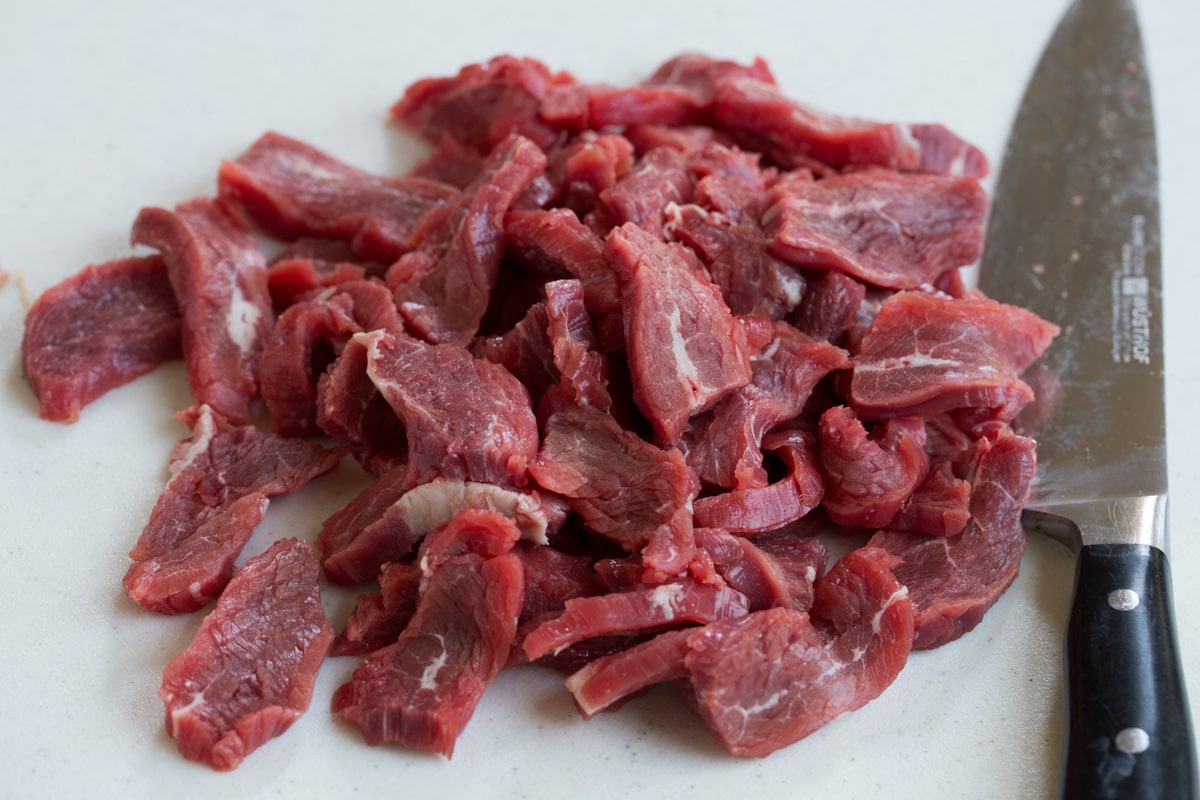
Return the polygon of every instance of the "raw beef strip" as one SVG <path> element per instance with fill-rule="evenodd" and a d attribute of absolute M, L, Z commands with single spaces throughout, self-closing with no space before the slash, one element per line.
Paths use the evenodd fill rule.
<path fill-rule="evenodd" d="M 769 327 L 769 340 L 762 353 L 751 359 L 752 381 L 722 399 L 709 413 L 696 417 L 681 441 L 689 464 L 705 484 L 718 487 L 744 489 L 764 486 L 768 482 L 760 443 L 767 432 L 801 414 L 816 384 L 831 371 L 849 368 L 850 362 L 847 352 L 826 343 L 815 341 L 786 323 L 778 322 Z"/>
<path fill-rule="evenodd" d="M 43 419 L 70 423 L 76 421 L 82 408 L 111 389 L 118 387 L 181 355 L 181 316 L 161 257 L 154 256 L 143 258 L 126 258 L 90 266 L 42 293 L 27 312 L 22 347 L 24 377 L 38 399 L 39 414 Z"/>
<path fill-rule="evenodd" d="M 1005 433 L 993 443 L 986 439 L 979 440 L 979 461 L 973 477 L 970 501 L 971 520 L 962 534 L 949 538 L 928 536 L 916 533 L 886 531 L 876 534 L 869 543 L 885 549 L 904 561 L 892 570 L 908 588 L 916 616 L 915 649 L 931 649 L 951 641 L 974 628 L 1016 577 L 1026 540 L 1019 517 L 1037 464 L 1033 440 Z"/>
<path fill-rule="evenodd" d="M 850 404 L 865 419 L 914 414 L 927 416 L 954 409 L 985 409 L 996 419 L 1008 421 L 1033 398 L 1032 389 L 1018 377 L 1045 349 L 1060 329 L 1029 311 L 978 296 L 961 300 L 919 292 L 899 292 L 888 298 L 883 304 L 862 341 L 860 351 L 856 356 L 850 390 Z"/>
<path fill-rule="evenodd" d="M 664 629 L 743 616 L 748 612 L 748 602 L 745 596 L 722 582 L 716 585 L 686 579 L 627 591 L 567 600 L 561 615 L 540 625 L 526 636 L 523 646 L 526 657 L 531 661 L 560 652 L 568 646 L 584 640 L 604 635 Z"/>
<path fill-rule="evenodd" d="M 677 126 L 709 122 L 718 86 L 724 81 L 742 77 L 773 84 L 774 78 L 764 60 L 756 59 L 749 65 L 741 65 L 731 61 L 719 60 L 697 53 L 684 53 L 665 62 L 647 79 L 637 86 L 620 88 L 594 87 L 588 93 L 590 124 L 594 127 L 652 124 Z"/>
<path fill-rule="evenodd" d="M 804 295 L 800 304 L 787 320 L 812 338 L 837 344 L 842 343 L 846 332 L 853 323 L 866 296 L 867 289 L 865 285 L 842 273 L 834 271 L 823 271 L 815 279 L 807 282 Z"/>
<path fill-rule="evenodd" d="M 763 447 L 778 453 L 788 470 L 784 477 L 769 485 L 746 487 L 697 499 L 694 504 L 694 521 L 697 525 L 720 528 L 742 534 L 748 534 L 776 530 L 806 515 L 820 504 L 826 491 L 815 444 L 810 434 L 800 430 L 780 430 L 763 437 Z"/>
<path fill-rule="evenodd" d="M 260 432 L 250 425 L 234 426 L 207 405 L 181 411 L 179 417 L 192 428 L 192 437 L 179 443 L 173 451 L 169 468 L 171 476 L 130 556 L 133 561 L 122 583 L 128 595 L 146 609 L 167 613 L 195 611 L 215 599 L 231 578 L 234 562 L 265 513 L 269 496 L 295 491 L 312 479 L 336 467 L 345 451 L 328 449 L 313 441 L 284 438 Z"/>
<path fill-rule="evenodd" d="M 379 575 L 380 591 L 365 593 L 357 597 L 348 619 L 342 631 L 333 642 L 330 652 L 333 656 L 365 655 L 395 642 L 416 611 L 422 574 L 418 565 L 402 562 L 394 562 L 385 565 Z"/>
<path fill-rule="evenodd" d="M 452 517 L 429 532 L 421 541 L 416 562 L 421 571 L 423 579 L 427 580 L 445 564 L 462 555 L 471 554 L 492 558 L 509 553 L 521 538 L 521 531 L 510 517 L 489 508 L 462 507 Z"/>
<path fill-rule="evenodd" d="M 690 417 L 714 405 L 724 396 L 751 381 L 752 373 L 744 333 L 694 255 L 682 245 L 667 243 L 629 222 L 609 234 L 605 253 L 620 276 L 626 348 L 636 403 L 665 443 L 677 443 Z"/>
<path fill-rule="evenodd" d="M 503 334 L 478 339 L 472 344 L 471 352 L 493 363 L 501 365 L 520 381 L 530 394 L 532 408 L 536 409 L 545 391 L 559 380 L 559 374 L 554 362 L 554 353 L 546 334 L 548 321 L 546 311 L 546 303 L 542 301 L 530 307 L 523 318 Z"/>
<path fill-rule="evenodd" d="M 335 583 L 358 584 L 375 580 L 384 564 L 405 558 L 428 532 L 447 521 L 463 508 L 487 508 L 509 516 L 516 522 L 524 538 L 542 543 L 561 526 L 566 514 L 549 494 L 540 492 L 523 492 L 485 483 L 436 479 L 405 490 L 407 472 L 401 467 L 384 474 L 344 507 L 325 520 L 317 539 L 327 577 Z"/>
<path fill-rule="evenodd" d="M 433 214 L 415 235 L 417 250 L 402 257 L 387 272 L 387 282 L 409 327 L 420 337 L 439 343 L 467 344 L 478 329 L 497 278 L 504 247 L 504 215 L 518 195 L 544 170 L 547 161 L 541 150 L 529 140 L 514 135 L 500 142 L 488 157 L 477 180 L 462 193 L 462 198 Z"/>
<path fill-rule="evenodd" d="M 525 594 L 510 663 L 527 662 L 522 645 L 526 636 L 544 622 L 560 616 L 567 600 L 579 597 L 593 596 L 600 592 L 600 587 L 592 567 L 592 560 L 586 556 L 571 555 L 549 546 L 522 540 L 512 551 L 521 559 L 525 577 Z M 544 658 L 541 663 L 558 669 L 562 666 L 552 658 Z"/>
<path fill-rule="evenodd" d="M 687 125 L 681 126 L 649 124 L 628 126 L 622 133 L 634 145 L 636 154 L 641 155 L 657 147 L 669 147 L 687 155 L 692 155 L 713 144 L 734 145 L 734 140 L 728 133 L 703 125 Z"/>
<path fill-rule="evenodd" d="M 787 607 L 768 609 L 690 629 L 668 632 L 624 651 L 595 660 L 566 681 L 583 715 L 590 716 L 632 693 L 662 679 L 687 681 L 695 704 L 721 745 L 735 755 L 761 757 L 798 741 L 844 713 L 857 709 L 879 695 L 894 679 L 906 661 L 912 643 L 913 613 L 905 588 L 887 570 L 896 560 L 877 548 L 853 550 L 818 581 L 812 615 Z"/>
<path fill-rule="evenodd" d="M 320 292 L 288 307 L 279 317 L 265 344 L 259 367 L 261 392 L 275 432 L 288 437 L 318 434 L 317 415 L 317 380 L 355 332 L 383 329 L 395 334 L 402 333 L 403 326 L 387 288 L 380 281 L 356 280 Z"/>
<path fill-rule="evenodd" d="M 457 739 L 469 721 L 486 688 L 508 660 L 522 603 L 523 573 L 520 559 L 512 553 L 487 558 L 473 552 L 456 556 L 437 568 L 429 578 L 412 620 L 395 643 L 368 656 L 345 684 L 334 693 L 332 711 L 359 728 L 368 745 L 395 742 L 407 747 L 451 757 Z"/>
<path fill-rule="evenodd" d="M 218 180 L 221 199 L 243 210 L 272 235 L 287 240 L 303 237 L 325 237 L 348 241 L 359 256 L 390 262 L 411 248 L 410 236 L 419 221 L 428 211 L 459 196 L 456 188 L 419 177 L 388 178 L 377 176 L 343 163 L 312 146 L 270 131 L 259 138 L 242 156 L 221 164 Z"/>
<path fill-rule="evenodd" d="M 935 175 L 906 174 L 880 169 L 865 169 L 813 181 L 793 181 L 771 192 L 774 202 L 762 217 L 775 256 L 801 266 L 842 271 L 858 280 L 888 288 L 913 289 L 932 283 L 945 271 L 975 262 L 982 253 L 987 195 L 976 179 Z"/>
<path fill-rule="evenodd" d="M 823 506 L 830 519 L 842 526 L 876 528 L 886 527 L 915 490 L 925 480 L 929 470 L 929 459 L 923 448 L 925 441 L 924 421 L 918 417 L 900 417 L 887 420 L 869 434 L 852 410 L 844 406 L 835 406 L 822 414 L 819 425 L 820 461 L 826 480 Z"/>
<path fill-rule="evenodd" d="M 478 176 L 483 167 L 484 157 L 480 152 L 447 134 L 441 137 L 435 150 L 410 171 L 411 176 L 423 178 L 464 189 L 472 184 Z"/>
<path fill-rule="evenodd" d="M 683 204 L 690 201 L 695 179 L 689 167 L 687 157 L 673 148 L 657 148 L 639 158 L 634 168 L 625 173 L 612 186 L 599 193 L 599 203 L 610 228 L 632 222 L 658 239 L 662 236 L 665 210 L 671 204 Z"/>
<path fill-rule="evenodd" d="M 560 377 L 559 386 L 569 401 L 575 404 L 610 411 L 613 402 L 608 390 L 609 361 L 598 351 L 599 345 L 586 308 L 584 288 L 580 281 L 572 279 L 547 283 L 545 287 L 546 294 L 547 338 L 551 342 L 554 364 Z"/>
<path fill-rule="evenodd" d="M 564 141 L 549 150 L 546 178 L 550 192 L 545 198 L 536 198 L 535 206 L 569 210 L 581 218 L 593 209 L 600 193 L 612 187 L 621 176 L 628 172 L 634 163 L 634 149 L 632 144 L 619 133 L 585 131 Z"/>
<path fill-rule="evenodd" d="M 591 530 L 620 544 L 629 553 L 641 552 L 649 575 L 676 576 L 687 567 L 693 554 L 691 501 L 696 491 L 691 474 L 679 450 L 662 450 L 620 426 L 612 416 L 595 408 L 562 404 L 546 420 L 541 449 L 528 470 L 540 486 L 563 496 Z"/>
<path fill-rule="evenodd" d="M 295 539 L 281 539 L 260 555 L 250 559 L 231 581 L 212 612 L 203 620 L 191 644 L 165 667 L 159 695 L 166 706 L 166 732 L 175 739 L 182 756 L 220 770 L 234 770 L 249 753 L 285 731 L 309 707 L 319 667 L 333 639 L 333 631 L 322 607 L 318 582 L 319 567 L 309 545 Z"/>
<path fill-rule="evenodd" d="M 802 739 L 844 713 L 860 708 L 888 687 L 905 664 L 912 644 L 913 608 L 905 588 L 888 570 L 896 560 L 877 548 L 855 550 L 838 561 L 826 576 L 817 581 L 812 617 L 789 608 L 772 609 L 702 627 L 690 635 L 685 663 L 694 696 L 694 703 L 722 746 L 737 756 L 762 757 Z"/>
<path fill-rule="evenodd" d="M 775 607 L 787 607 L 806 613 L 812 606 L 814 582 L 824 571 L 829 552 L 817 538 L 797 538 L 785 556 L 759 548 L 755 538 L 736 536 L 717 528 L 698 528 L 695 532 L 697 545 L 712 557 L 716 571 L 726 583 L 747 597 L 749 611 L 757 611 Z"/>
<path fill-rule="evenodd" d="M 378 476 L 407 463 L 407 442 L 402 423 L 367 374 L 367 346 L 351 337 L 337 358 L 317 380 L 316 423 L 319 428 L 348 450 L 367 471 Z"/>
<path fill-rule="evenodd" d="M 782 319 L 800 303 L 804 293 L 805 282 L 798 268 L 778 258 L 768 251 L 766 234 L 756 222 L 738 223 L 722 213 L 706 210 L 697 204 L 669 207 L 665 229 L 671 239 L 682 242 L 696 252 L 707 267 L 707 271 L 732 313 L 739 315 L 757 315 L 776 320 Z"/>
<path fill-rule="evenodd" d="M 177 206 L 174 212 L 159 208 L 145 208 L 139 213 L 132 230 L 131 242 L 157 248 L 167 265 L 169 278 L 182 315 L 182 348 L 187 367 L 189 387 L 196 400 L 209 405 L 234 423 L 249 420 L 249 403 L 258 393 L 257 370 L 262 348 L 273 323 L 273 308 L 268 288 L 265 258 L 243 223 L 213 200 L 201 198 Z"/>
<path fill-rule="evenodd" d="M 969 481 L 955 477 L 950 462 L 941 462 L 934 465 L 925 481 L 916 489 L 889 524 L 889 529 L 895 531 L 912 531 L 934 536 L 956 536 L 964 530 L 970 518 L 970 497 L 971 487 Z"/>
<path fill-rule="evenodd" d="M 564 72 L 553 73 L 542 63 L 534 59 L 500 55 L 486 62 L 464 66 L 454 77 L 424 79 L 413 83 L 391 109 L 391 117 L 415 129 L 431 141 L 438 142 L 445 134 L 481 152 L 487 152 L 511 134 L 517 133 L 546 149 L 558 139 L 558 129 L 541 119 L 539 113 L 543 99 L 555 87 L 569 87 L 576 83 L 574 77 Z"/>
<path fill-rule="evenodd" d="M 777 161 L 788 162 L 790 156 L 813 158 L 836 167 L 859 165 L 875 165 L 895 170 L 981 177 L 988 173 L 987 159 L 980 150 L 939 125 L 884 124 L 828 114 L 807 107 L 784 96 L 776 85 L 750 77 L 734 77 L 718 84 L 714 105 L 715 117 L 719 124 L 733 131 L 743 131 L 756 135 Z"/>
<path fill-rule="evenodd" d="M 346 261 L 330 262 L 309 258 L 293 258 L 272 261 L 268 268 L 268 286 L 276 309 L 281 311 L 294 304 L 302 297 L 315 290 L 363 279 L 367 276 L 366 268 L 360 264 Z"/>
<path fill-rule="evenodd" d="M 408 442 L 408 487 L 439 477 L 520 487 L 525 481 L 526 466 L 538 452 L 538 431 L 527 390 L 503 367 L 471 356 L 466 350 L 455 345 L 428 345 L 380 330 L 354 335 L 367 349 L 367 374 L 402 421 Z"/>

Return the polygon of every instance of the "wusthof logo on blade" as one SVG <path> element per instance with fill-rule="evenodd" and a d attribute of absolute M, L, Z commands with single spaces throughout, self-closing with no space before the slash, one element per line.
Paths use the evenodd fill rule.
<path fill-rule="evenodd" d="M 1149 301 L 1150 293 L 1155 290 L 1146 274 L 1145 218 L 1139 214 L 1132 217 L 1129 240 L 1122 247 L 1120 270 L 1112 277 L 1112 356 L 1115 363 L 1139 363 L 1149 366 L 1151 362 L 1151 331 L 1150 324 L 1153 313 Z"/>

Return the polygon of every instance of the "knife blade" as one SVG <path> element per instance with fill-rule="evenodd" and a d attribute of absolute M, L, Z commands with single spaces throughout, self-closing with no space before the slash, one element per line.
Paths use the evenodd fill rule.
<path fill-rule="evenodd" d="M 1166 525 L 1167 485 L 1161 265 L 1155 132 L 1149 79 L 1135 8 L 1130 0 L 1075 0 L 1065 13 L 1041 56 L 1017 113 L 995 186 L 979 280 L 980 290 L 998 300 L 1027 308 L 1062 327 L 1062 333 L 1026 377 L 1040 396 L 1015 423 L 1038 441 L 1038 469 L 1023 519 L 1027 529 L 1050 533 L 1077 550 L 1075 592 L 1067 625 L 1066 653 L 1067 737 L 1061 794 L 1068 798 L 1195 798 L 1198 794 L 1195 748 L 1173 622 Z"/>

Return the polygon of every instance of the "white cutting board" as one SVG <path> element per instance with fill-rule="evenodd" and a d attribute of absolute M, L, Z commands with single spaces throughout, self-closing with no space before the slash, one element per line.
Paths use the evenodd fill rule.
<path fill-rule="evenodd" d="M 505 52 L 533 56 L 586 80 L 630 84 L 684 49 L 743 60 L 762 55 L 788 94 L 823 109 L 885 120 L 945 123 L 998 160 L 1024 83 L 1065 3 L 1038 0 L 679 3 L 615 2 L 552 6 L 520 0 L 487 3 L 227 2 L 10 2 L 0 16 L 0 267 L 13 276 L 0 291 L 0 552 L 6 567 L 0 598 L 0 797 L 261 797 L 274 796 L 617 797 L 1035 798 L 1053 794 L 1061 749 L 1060 648 L 1074 561 L 1064 548 L 1032 540 L 1019 579 L 972 634 L 937 651 L 916 654 L 884 696 L 767 760 L 736 760 L 719 749 L 676 693 L 664 688 L 586 723 L 578 718 L 557 674 L 535 668 L 506 671 L 486 695 L 450 760 L 362 745 L 356 730 L 330 717 L 328 698 L 355 666 L 349 658 L 326 662 L 311 710 L 286 734 L 257 751 L 233 774 L 219 774 L 181 759 L 163 730 L 157 691 L 162 666 L 190 640 L 201 616 L 165 618 L 138 613 L 119 589 L 127 555 L 165 479 L 166 454 L 186 430 L 171 414 L 188 402 L 181 365 L 173 364 L 92 404 L 72 427 L 40 421 L 19 368 L 24 302 L 85 265 L 126 254 L 129 225 L 142 205 L 168 205 L 214 191 L 216 167 L 270 128 L 297 137 L 371 171 L 403 173 L 425 147 L 385 122 L 386 109 L 411 81 Z M 1200 6 L 1187 0 L 1141 3 L 1159 121 L 1163 196 L 1173 548 L 1180 639 L 1195 710 L 1200 692 L 1200 537 L 1200 428 L 1190 418 L 1200 386 L 1200 358 L 1191 317 L 1200 288 L 1198 116 L 1195 91 Z M 299 496 L 275 500 L 248 553 L 285 534 L 312 538 L 320 521 L 363 486 L 362 474 L 349 463 Z M 330 591 L 326 605 L 336 624 L 345 619 L 351 596 Z"/>

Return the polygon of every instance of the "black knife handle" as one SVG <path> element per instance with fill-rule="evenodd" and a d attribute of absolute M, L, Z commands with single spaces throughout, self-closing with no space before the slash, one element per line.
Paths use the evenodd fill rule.
<path fill-rule="evenodd" d="M 1084 546 L 1079 554 L 1076 589 L 1066 635 L 1068 731 L 1063 797 L 1072 800 L 1108 798 L 1145 798 L 1149 800 L 1195 800 L 1199 796 L 1196 755 L 1173 621 L 1169 568 L 1165 554 L 1156 547 L 1132 544 L 1099 544 Z"/>

